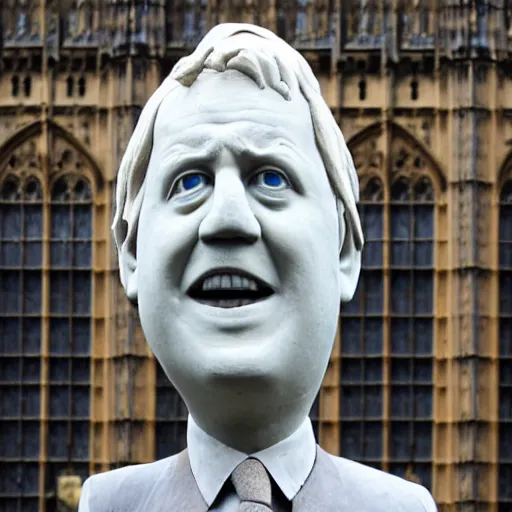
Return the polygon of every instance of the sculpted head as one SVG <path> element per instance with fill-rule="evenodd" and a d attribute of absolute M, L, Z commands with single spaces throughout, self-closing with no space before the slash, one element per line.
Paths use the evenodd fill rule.
<path fill-rule="evenodd" d="M 218 25 L 205 37 L 193 54 L 181 60 L 147 103 L 129 143 L 119 171 L 113 232 L 119 253 L 121 279 L 130 300 L 138 304 L 141 323 L 150 346 L 173 384 L 180 392 L 197 424 L 216 438 L 236 448 L 252 451 L 271 445 L 290 434 L 307 415 L 323 378 L 335 335 L 340 301 L 351 300 L 358 282 L 363 236 L 357 211 L 358 183 L 354 165 L 341 133 L 321 95 L 319 85 L 303 57 L 270 31 L 249 25 Z"/>

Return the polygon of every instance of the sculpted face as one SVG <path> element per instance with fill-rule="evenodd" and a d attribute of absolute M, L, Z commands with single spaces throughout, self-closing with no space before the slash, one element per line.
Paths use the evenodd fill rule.
<path fill-rule="evenodd" d="M 300 94 L 288 101 L 270 88 L 261 89 L 250 79 L 236 71 L 216 72 L 205 70 L 191 87 L 181 89 L 161 103 L 154 130 L 154 139 L 137 235 L 136 282 L 140 317 L 147 340 L 174 385 L 178 388 L 198 425 L 223 441 L 217 426 L 227 421 L 240 427 L 256 420 L 283 424 L 271 428 L 276 439 L 292 432 L 307 414 L 323 377 L 335 335 L 340 301 L 339 259 L 340 235 L 336 203 L 316 145 L 308 105 Z M 236 445 L 231 435 L 228 444 Z"/>

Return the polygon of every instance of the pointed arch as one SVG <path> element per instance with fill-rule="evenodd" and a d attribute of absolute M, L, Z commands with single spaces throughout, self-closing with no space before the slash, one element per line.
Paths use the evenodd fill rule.
<path fill-rule="evenodd" d="M 391 141 L 403 140 L 410 148 L 419 152 L 425 160 L 428 168 L 432 170 L 434 174 L 433 178 L 435 179 L 441 191 L 445 191 L 447 186 L 447 181 L 446 174 L 436 157 L 431 153 L 430 149 L 406 128 L 392 121 L 389 121 L 384 123 L 380 122 L 373 123 L 351 137 L 347 142 L 348 147 L 353 154 L 357 155 L 358 148 L 376 139 L 386 132 L 391 133 Z M 371 151 L 364 153 L 370 157 L 377 158 L 379 157 Z M 369 167 L 374 167 L 376 162 L 369 162 Z"/>
<path fill-rule="evenodd" d="M 44 121 L 37 121 L 22 128 L 9 137 L 0 147 L 0 175 L 2 174 L 7 164 L 8 160 L 14 152 L 26 142 L 41 135 L 43 131 L 43 124 L 46 123 L 49 131 L 65 141 L 79 154 L 84 158 L 92 174 L 94 181 L 94 188 L 99 191 L 103 187 L 105 180 L 103 173 L 95 158 L 89 150 L 71 133 L 57 123 L 51 120 Z"/>
<path fill-rule="evenodd" d="M 380 468 L 383 453 L 388 452 L 388 470 L 393 474 L 414 480 L 430 489 L 433 475 L 432 446 L 435 426 L 432 421 L 434 393 L 435 325 L 435 282 L 436 228 L 441 212 L 445 210 L 445 198 L 440 198 L 447 187 L 446 175 L 428 148 L 404 127 L 392 122 L 370 124 L 347 141 L 360 177 L 361 193 L 359 208 L 365 239 L 359 284 L 352 302 L 342 306 L 340 317 L 340 379 L 341 455 Z M 385 358 L 384 341 L 386 335 L 390 340 L 388 352 Z M 383 375 L 388 372 L 389 386 L 384 386 Z M 382 420 L 386 416 L 389 418 L 387 431 Z M 389 411 L 383 409 L 387 400 Z"/>
<path fill-rule="evenodd" d="M 498 198 L 502 189 L 505 184 L 505 182 L 512 178 L 512 151 L 509 151 L 505 157 L 499 169 L 497 179 L 497 188 L 496 186 L 497 193 Z"/>

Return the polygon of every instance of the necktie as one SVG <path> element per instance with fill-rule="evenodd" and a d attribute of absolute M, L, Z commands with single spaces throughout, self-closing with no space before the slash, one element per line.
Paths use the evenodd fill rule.
<path fill-rule="evenodd" d="M 258 460 L 249 458 L 240 464 L 233 472 L 231 476 L 232 481 L 240 500 L 239 512 L 267 512 L 272 510 L 271 505 L 271 484 L 269 476 L 263 464 Z"/>

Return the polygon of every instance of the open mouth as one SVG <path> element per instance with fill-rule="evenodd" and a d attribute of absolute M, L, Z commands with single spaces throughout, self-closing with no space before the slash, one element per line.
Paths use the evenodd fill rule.
<path fill-rule="evenodd" d="M 270 286 L 253 276 L 237 271 L 214 271 L 206 274 L 194 283 L 188 291 L 188 295 L 193 299 L 203 304 L 215 307 L 226 308 L 233 308 L 245 306 L 264 300 L 272 295 L 274 291 Z"/>

